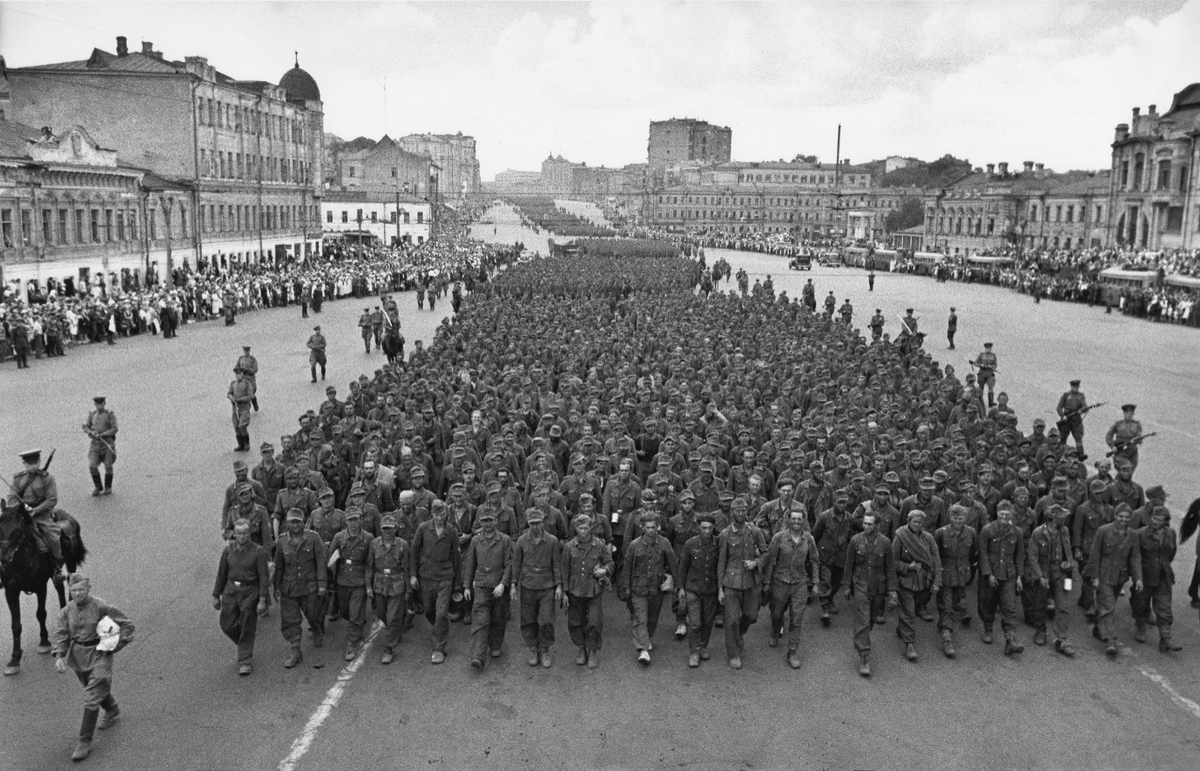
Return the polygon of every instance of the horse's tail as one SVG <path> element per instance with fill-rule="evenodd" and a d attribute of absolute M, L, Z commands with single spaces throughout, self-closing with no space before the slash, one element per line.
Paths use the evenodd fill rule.
<path fill-rule="evenodd" d="M 1186 542 L 1197 530 L 1200 525 L 1200 498 L 1196 498 L 1190 505 L 1181 523 L 1180 530 L 1180 543 Z"/>
<path fill-rule="evenodd" d="M 68 570 L 73 573 L 86 559 L 88 551 L 83 541 L 79 522 L 73 517 L 65 512 L 55 512 L 61 524 L 61 537 L 63 557 Z"/>

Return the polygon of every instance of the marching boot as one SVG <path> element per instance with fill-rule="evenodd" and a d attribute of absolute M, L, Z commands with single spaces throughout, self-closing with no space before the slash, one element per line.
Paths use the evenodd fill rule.
<path fill-rule="evenodd" d="M 94 489 L 92 493 L 93 496 L 98 496 L 102 494 L 103 490 L 103 486 L 100 474 L 96 468 L 90 471 L 91 477 L 94 484 Z"/>
<path fill-rule="evenodd" d="M 1024 646 L 1015 640 L 1015 635 L 1010 632 L 1005 634 L 1005 644 L 1004 655 L 1013 655 L 1021 653 L 1024 651 Z"/>
<path fill-rule="evenodd" d="M 77 762 L 86 759 L 90 754 L 94 733 L 99 715 L 99 708 L 85 708 L 83 715 L 80 731 L 79 739 L 72 755 L 72 760 Z"/>
<path fill-rule="evenodd" d="M 113 472 L 106 472 L 104 476 L 104 486 L 103 495 L 110 495 L 112 492 Z"/>
<path fill-rule="evenodd" d="M 102 710 L 97 723 L 97 728 L 101 730 L 106 730 L 118 721 L 120 716 L 120 709 L 114 697 L 110 693 L 101 703 Z"/>
<path fill-rule="evenodd" d="M 860 652 L 860 659 L 859 674 L 864 677 L 869 677 L 871 673 L 869 662 L 869 652 Z"/>

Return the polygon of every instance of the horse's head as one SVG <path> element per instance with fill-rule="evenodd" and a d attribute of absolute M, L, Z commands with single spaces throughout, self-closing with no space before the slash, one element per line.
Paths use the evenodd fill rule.
<path fill-rule="evenodd" d="M 19 502 L 13 506 L 0 505 L 0 567 L 7 567 L 11 565 L 15 556 L 25 539 L 29 520 L 28 513 L 23 503 Z"/>

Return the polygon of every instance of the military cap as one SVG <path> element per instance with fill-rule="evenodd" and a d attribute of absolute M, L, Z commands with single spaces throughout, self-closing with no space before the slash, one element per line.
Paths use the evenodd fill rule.
<path fill-rule="evenodd" d="M 1164 488 L 1160 485 L 1155 485 L 1145 489 L 1145 497 L 1157 499 L 1167 497 Z"/>
<path fill-rule="evenodd" d="M 539 523 L 544 521 L 544 514 L 538 509 L 531 509 L 525 515 L 527 524 Z"/>
<path fill-rule="evenodd" d="M 885 493 L 890 494 L 891 490 L 889 486 L 885 484 L 880 484 L 875 486 L 875 493 Z"/>
<path fill-rule="evenodd" d="M 336 393 L 336 387 L 332 385 L 330 385 L 325 388 L 325 393 L 328 394 L 332 393 Z"/>
<path fill-rule="evenodd" d="M 299 470 L 294 466 L 289 466 L 284 468 L 284 474 L 285 478 L 295 477 L 299 477 Z"/>
<path fill-rule="evenodd" d="M 703 512 L 696 515 L 696 519 L 698 523 L 715 523 L 715 519 L 714 515 L 710 512 Z"/>
<path fill-rule="evenodd" d="M 688 457 L 688 461 L 699 461 L 702 459 L 702 455 L 698 451 L 694 451 L 689 453 Z"/>
<path fill-rule="evenodd" d="M 98 404 L 102 404 L 106 402 L 106 396 L 94 396 L 93 399 L 94 403 Z"/>
<path fill-rule="evenodd" d="M 427 475 L 426 469 L 420 465 L 413 465 L 410 470 L 410 477 L 413 478 L 422 477 L 426 477 Z"/>
<path fill-rule="evenodd" d="M 1039 417 L 1034 419 L 1032 424 L 1035 428 L 1039 426 L 1045 427 L 1046 423 L 1045 420 Z"/>
<path fill-rule="evenodd" d="M 303 511 L 298 508 L 290 508 L 286 516 L 286 521 L 303 521 Z"/>
<path fill-rule="evenodd" d="M 236 489 L 237 494 L 240 495 L 244 493 L 252 493 L 254 487 L 248 482 L 243 482 L 238 485 Z"/>
<path fill-rule="evenodd" d="M 245 461 L 240 459 L 238 459 L 233 462 L 233 469 L 235 472 L 238 471 L 247 470 L 248 467 Z M 26 456 L 22 455 L 22 459 Z"/>
<path fill-rule="evenodd" d="M 324 441 L 324 436 L 323 432 L 319 429 L 315 429 L 309 433 L 308 438 L 311 440 Z"/>
<path fill-rule="evenodd" d="M 932 488 L 936 487 L 936 482 L 932 476 L 923 476 L 919 482 L 919 487 L 924 488 Z"/>
<path fill-rule="evenodd" d="M 715 473 L 715 464 L 710 460 L 705 460 L 700 463 L 700 471 L 707 471 L 711 473 Z"/>
<path fill-rule="evenodd" d="M 260 446 L 260 452 L 263 453 L 269 452 L 273 452 L 275 448 L 273 444 L 269 442 L 263 442 Z"/>
<path fill-rule="evenodd" d="M 724 490 L 719 493 L 719 500 L 722 502 L 727 502 L 731 501 L 736 497 L 732 491 L 728 490 Z"/>
<path fill-rule="evenodd" d="M 652 502 L 657 501 L 657 494 L 651 489 L 647 488 L 642 490 L 641 495 L 641 500 L 647 502 Z"/>
<path fill-rule="evenodd" d="M 391 528 L 394 529 L 399 525 L 395 516 L 391 514 L 386 514 L 381 517 L 380 526 L 381 529 Z"/>
<path fill-rule="evenodd" d="M 577 528 L 583 524 L 592 524 L 593 520 L 588 514 L 577 514 L 572 520 L 571 524 L 573 528 Z"/>
<path fill-rule="evenodd" d="M 495 511 L 490 508 L 479 510 L 478 514 L 478 518 L 480 521 L 487 520 L 495 520 L 496 516 Z"/>
<path fill-rule="evenodd" d="M 738 496 L 733 499 L 731 506 L 735 508 L 748 508 L 748 502 L 744 497 Z"/>
<path fill-rule="evenodd" d="M 321 330 L 321 326 L 319 325 L 315 325 L 313 329 L 318 332 Z"/>
<path fill-rule="evenodd" d="M 849 492 L 844 488 L 840 488 L 834 492 L 834 499 L 849 499 Z"/>
<path fill-rule="evenodd" d="M 821 461 L 817 460 L 813 460 L 809 465 L 809 469 L 813 471 L 818 471 L 824 469 Z"/>
<path fill-rule="evenodd" d="M 352 505 L 347 507 L 345 514 L 347 520 L 361 518 L 362 512 L 361 507 Z"/>
<path fill-rule="evenodd" d="M 1069 385 L 1072 386 L 1078 386 L 1081 384 L 1081 380 L 1077 379 L 1074 379 L 1069 381 Z"/>
<path fill-rule="evenodd" d="M 465 486 L 463 482 L 457 481 L 452 483 L 449 489 L 451 491 L 461 491 L 465 490 Z"/>
<path fill-rule="evenodd" d="M 860 480 L 865 479 L 866 475 L 862 469 L 855 469 L 851 471 L 849 476 L 851 480 Z"/>
<path fill-rule="evenodd" d="M 358 483 L 354 483 L 351 487 L 349 491 L 349 496 L 354 496 L 358 495 L 365 496 L 366 492 L 365 488 L 362 484 Z"/>
<path fill-rule="evenodd" d="M 318 494 L 318 498 L 325 498 L 334 496 L 334 491 L 328 487 L 324 487 L 319 490 Z"/>
<path fill-rule="evenodd" d="M 502 486 L 500 482 L 493 480 L 487 484 L 486 489 L 486 493 L 501 492 Z"/>
<path fill-rule="evenodd" d="M 1094 493 L 1101 493 L 1108 489 L 1108 484 L 1102 479 L 1097 478 L 1092 481 L 1089 486 L 1090 491 Z"/>
<path fill-rule="evenodd" d="M 694 493 L 689 489 L 685 489 L 679 494 L 679 499 L 682 503 L 683 500 L 693 500 L 694 502 L 695 497 Z"/>

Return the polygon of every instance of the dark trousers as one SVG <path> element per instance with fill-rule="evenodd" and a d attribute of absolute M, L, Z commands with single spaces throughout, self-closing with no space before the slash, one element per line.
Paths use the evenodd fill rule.
<path fill-rule="evenodd" d="M 1170 639 L 1173 621 L 1172 602 L 1172 589 L 1171 584 L 1165 582 L 1155 587 L 1144 587 L 1142 591 L 1134 591 L 1131 596 L 1131 605 L 1135 621 L 1139 627 L 1144 627 L 1149 621 L 1152 608 L 1161 638 Z"/>
<path fill-rule="evenodd" d="M 856 591 L 853 598 L 853 603 L 855 611 L 854 622 L 854 647 L 860 653 L 869 653 L 871 649 L 871 642 L 870 633 L 877 617 L 883 617 L 886 610 L 886 594 L 871 595 L 866 592 Z"/>
<path fill-rule="evenodd" d="M 475 585 L 472 590 L 470 657 L 485 662 L 490 651 L 498 650 L 502 647 L 510 612 L 510 599 L 507 591 L 499 598 L 493 597 L 492 588 Z"/>
<path fill-rule="evenodd" d="M 111 694 L 111 676 L 101 677 L 92 669 L 85 672 L 76 672 L 76 676 L 84 688 L 84 703 L 85 709 L 97 709 L 102 707 L 109 711 L 117 705 Z"/>
<path fill-rule="evenodd" d="M 841 586 L 843 579 L 843 566 L 834 564 L 820 564 L 820 582 L 818 593 L 823 610 L 827 611 L 833 607 L 834 595 Z"/>
<path fill-rule="evenodd" d="M 1045 587 L 1038 581 L 1030 581 L 1022 596 L 1023 601 L 1027 601 L 1026 621 L 1036 629 L 1043 632 L 1047 630 L 1050 618 L 1052 621 L 1055 641 L 1066 641 L 1069 627 L 1068 593 L 1063 588 L 1063 579 L 1060 577 L 1049 580 L 1049 587 Z"/>
<path fill-rule="evenodd" d="M 1097 612 L 1096 625 L 1099 629 L 1100 635 L 1106 642 L 1115 638 L 1115 631 L 1113 627 L 1116 600 L 1122 590 L 1123 584 L 1114 586 L 1102 582 L 1096 590 L 1096 606 Z"/>
<path fill-rule="evenodd" d="M 220 628 L 237 646 L 238 663 L 248 663 L 252 660 L 257 628 L 257 607 L 260 595 L 258 585 L 229 588 L 221 595 Z"/>
<path fill-rule="evenodd" d="M 570 638 L 576 646 L 598 651 L 602 647 L 603 613 L 602 594 L 592 597 L 568 596 L 567 622 Z"/>
<path fill-rule="evenodd" d="M 284 596 L 280 598 L 280 608 L 281 630 L 283 636 L 295 651 L 300 648 L 302 637 L 302 621 L 307 620 L 313 632 L 313 643 L 315 647 L 323 647 L 324 619 L 323 609 L 324 601 L 317 593 L 293 597 Z"/>
<path fill-rule="evenodd" d="M 366 599 L 365 586 L 339 586 L 335 589 L 341 617 L 348 622 L 347 635 L 346 639 L 347 645 L 358 645 L 363 638 L 363 633 L 366 615 Z"/>
<path fill-rule="evenodd" d="M 727 658 L 740 658 L 745 652 L 744 634 L 756 620 L 761 605 L 760 598 L 761 590 L 755 586 L 745 589 L 724 588 L 724 630 Z"/>
<path fill-rule="evenodd" d="M 425 613 L 425 617 L 431 626 L 431 642 L 434 651 L 444 652 L 448 639 L 449 624 L 448 615 L 451 591 L 452 579 L 436 580 L 422 578 L 418 581 L 421 600 Z"/>
<path fill-rule="evenodd" d="M 994 624 L 997 608 L 1000 612 L 1002 630 L 1007 634 L 1015 631 L 1016 627 L 1017 602 L 1016 597 L 1016 579 L 998 580 L 998 586 L 991 588 L 989 578 L 985 576 L 979 576 L 978 605 L 979 616 L 984 625 L 985 629 L 991 629 Z"/>
<path fill-rule="evenodd" d="M 966 606 L 967 586 L 942 586 L 937 596 L 938 622 L 938 629 L 944 631 L 953 631 L 966 615 Z"/>
<path fill-rule="evenodd" d="M 1193 600 L 1200 599 L 1200 556 L 1198 556 L 1187 592 L 1189 597 Z"/>
<path fill-rule="evenodd" d="M 808 600 L 809 588 L 807 584 L 791 584 L 775 582 L 771 588 L 770 595 L 771 635 L 777 638 L 782 636 L 784 628 L 784 615 L 788 615 L 787 651 L 791 652 L 798 650 L 801 633 L 801 624 Z"/>
<path fill-rule="evenodd" d="M 909 644 L 915 643 L 916 633 L 914 624 L 917 610 L 927 605 L 930 595 L 930 589 L 915 590 L 900 587 L 898 591 L 898 630 L 900 638 L 904 643 Z"/>
<path fill-rule="evenodd" d="M 696 653 L 708 646 L 718 609 L 718 593 L 697 593 L 689 591 L 686 594 L 686 604 L 689 650 Z"/>
<path fill-rule="evenodd" d="M 384 623 L 384 640 L 383 647 L 386 652 L 392 652 L 400 645 L 402 628 L 406 606 L 406 597 L 403 593 L 389 596 L 375 595 L 374 601 L 376 618 Z"/>
<path fill-rule="evenodd" d="M 527 647 L 534 650 L 549 650 L 555 639 L 555 589 L 533 589 L 521 588 L 519 592 L 520 610 L 520 628 L 523 640 Z"/>

